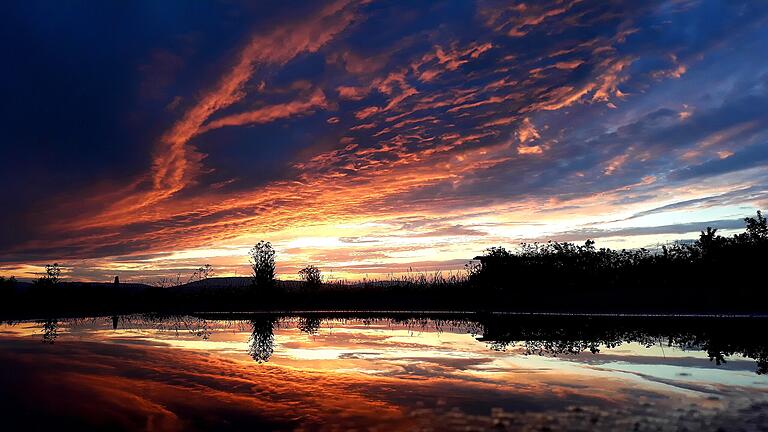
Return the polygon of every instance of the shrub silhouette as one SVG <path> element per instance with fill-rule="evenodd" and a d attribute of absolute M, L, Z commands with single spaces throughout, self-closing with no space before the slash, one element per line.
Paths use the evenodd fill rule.
<path fill-rule="evenodd" d="M 57 284 L 60 278 L 61 274 L 61 268 L 58 263 L 53 263 L 55 264 L 50 264 L 45 266 L 46 274 L 45 278 L 49 280 L 52 285 Z"/>
<path fill-rule="evenodd" d="M 188 283 L 194 281 L 200 281 L 208 279 L 214 276 L 215 272 L 213 266 L 210 264 L 206 264 L 196 269 L 193 273 L 189 278 Z"/>
<path fill-rule="evenodd" d="M 270 242 L 259 241 L 254 247 L 250 249 L 249 253 L 254 285 L 264 288 L 270 288 L 274 286 L 275 282 L 275 252 Z"/>
<path fill-rule="evenodd" d="M 59 282 L 62 270 L 58 262 L 53 264 L 49 264 L 45 266 L 45 274 L 37 280 L 34 284 L 36 288 L 41 289 L 47 289 L 56 286 Z"/>
<path fill-rule="evenodd" d="M 0 276 L 0 299 L 4 302 L 10 302 L 14 299 L 16 292 L 16 279 L 12 276 L 6 279 L 5 277 Z"/>
<path fill-rule="evenodd" d="M 662 246 L 658 252 L 641 249 L 616 251 L 606 248 L 597 249 L 593 240 L 587 240 L 583 245 L 561 242 L 521 244 L 519 250 L 513 253 L 501 247 L 488 248 L 483 255 L 475 258 L 480 263 L 468 265 L 470 284 L 487 292 L 495 292 L 496 301 L 503 299 L 507 304 L 526 305 L 535 302 L 542 306 L 566 309 L 578 303 L 583 308 L 614 306 L 663 308 L 673 304 L 676 309 L 691 307 L 721 308 L 739 305 L 743 306 L 766 299 L 768 291 L 751 287 L 750 280 L 762 270 L 761 260 L 768 254 L 768 223 L 759 210 L 756 217 L 745 218 L 746 232 L 730 237 L 720 236 L 715 228 L 707 227 L 694 243 L 677 243 Z"/>
<path fill-rule="evenodd" d="M 321 271 L 316 267 L 312 265 L 309 265 L 298 272 L 299 275 L 304 284 L 304 288 L 311 290 L 315 290 L 319 288 L 322 284 L 322 278 Z"/>

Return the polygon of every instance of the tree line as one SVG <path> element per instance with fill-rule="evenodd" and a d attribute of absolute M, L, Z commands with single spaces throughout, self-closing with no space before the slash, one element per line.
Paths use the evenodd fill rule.
<path fill-rule="evenodd" d="M 282 308 L 297 310 L 341 309 L 362 310 L 378 309 L 564 311 L 716 311 L 746 311 L 763 313 L 768 297 L 763 268 L 768 251 L 768 222 L 759 210 L 755 217 L 745 217 L 745 231 L 729 237 L 720 236 L 717 229 L 706 227 L 695 242 L 664 245 L 657 250 L 597 248 L 593 239 L 581 244 L 563 242 L 523 243 L 515 251 L 493 246 L 471 261 L 462 274 L 410 274 L 389 279 L 349 283 L 324 281 L 320 268 L 310 264 L 299 271 L 300 285 L 276 279 L 276 253 L 270 242 L 260 241 L 249 252 L 251 283 L 247 286 L 216 286 L 215 282 L 192 288 L 183 286 L 181 276 L 150 289 L 134 291 L 98 288 L 86 283 L 67 283 L 65 289 L 59 289 L 62 269 L 57 263 L 46 266 L 46 273 L 23 294 L 19 294 L 15 279 L 0 278 L 0 296 L 6 309 L 46 307 L 53 308 L 116 307 L 137 310 L 225 310 Z M 205 280 L 216 273 L 211 265 L 203 265 L 187 281 Z M 116 277 L 115 288 L 122 287 Z M 171 285 L 181 289 L 168 290 Z"/>

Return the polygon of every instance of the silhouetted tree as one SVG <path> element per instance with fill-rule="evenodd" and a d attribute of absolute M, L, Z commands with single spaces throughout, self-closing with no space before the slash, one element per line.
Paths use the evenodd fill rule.
<path fill-rule="evenodd" d="M 506 272 L 514 271 L 515 265 L 513 261 L 517 260 L 517 256 L 502 247 L 492 247 L 485 250 L 484 255 L 475 258 L 480 263 L 472 262 L 468 263 L 465 268 L 471 281 L 475 283 L 479 287 L 485 289 L 496 288 L 497 282 L 505 277 L 509 277 L 509 274 L 503 274 Z"/>
<path fill-rule="evenodd" d="M 202 280 L 207 279 L 214 276 L 215 272 L 212 265 L 210 264 L 205 264 L 197 270 L 198 274 L 198 277 Z"/>
<path fill-rule="evenodd" d="M 252 267 L 254 284 L 259 287 L 273 287 L 275 280 L 275 252 L 270 242 L 259 241 L 249 252 L 251 267 Z"/>
<path fill-rule="evenodd" d="M 55 286 L 59 281 L 62 269 L 58 263 L 53 264 L 49 264 L 45 266 L 45 274 L 36 281 L 35 284 L 36 287 L 46 290 Z"/>
<path fill-rule="evenodd" d="M 750 240 L 755 241 L 768 241 L 768 222 L 765 217 L 763 217 L 761 212 L 759 209 L 757 212 L 756 218 L 747 217 L 744 220 L 746 224 L 746 234 Z"/>
<path fill-rule="evenodd" d="M 470 279 L 477 278 L 481 274 L 483 266 L 479 260 L 473 260 L 465 264 L 464 268 L 466 273 L 467 278 Z"/>
<path fill-rule="evenodd" d="M 304 288 L 311 290 L 315 290 L 319 288 L 322 284 L 322 277 L 321 272 L 316 266 L 310 265 L 297 272 L 304 283 Z"/>
<path fill-rule="evenodd" d="M 53 263 L 55 264 L 50 264 L 45 266 L 46 275 L 45 278 L 51 286 L 57 284 L 60 278 L 62 270 L 58 263 Z"/>
<path fill-rule="evenodd" d="M 190 277 L 188 282 L 196 280 L 200 281 L 205 280 L 213 276 L 214 276 L 215 272 L 211 264 L 206 264 L 196 269 Z"/>
<path fill-rule="evenodd" d="M 475 258 L 481 265 L 470 263 L 467 267 L 470 285 L 484 291 L 485 303 L 499 307 L 500 302 L 506 302 L 507 306 L 567 309 L 580 308 L 678 309 L 697 309 L 726 310 L 730 308 L 756 308 L 760 301 L 768 297 L 768 291 L 752 288 L 748 280 L 760 271 L 764 258 L 768 253 L 768 221 L 757 211 L 757 216 L 745 218 L 746 232 L 730 237 L 721 236 L 716 228 L 707 227 L 695 242 L 679 242 L 661 247 L 659 253 L 641 249 L 615 251 L 607 248 L 596 249 L 594 241 L 588 240 L 582 245 L 567 242 L 525 243 L 514 253 L 500 247 L 488 248 L 483 255 Z M 550 295 L 546 296 L 530 287 L 546 286 Z"/>
<path fill-rule="evenodd" d="M 706 231 L 701 231 L 700 237 L 696 244 L 701 250 L 703 254 L 707 254 L 715 250 L 721 242 L 721 237 L 716 235 L 717 230 L 707 226 Z"/>

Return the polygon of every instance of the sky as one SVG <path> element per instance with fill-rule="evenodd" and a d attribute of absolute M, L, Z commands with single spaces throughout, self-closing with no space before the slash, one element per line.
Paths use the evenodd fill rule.
<path fill-rule="evenodd" d="M 47 263 L 59 262 L 70 279 L 151 281 L 211 263 L 219 276 L 248 275 L 247 251 L 257 240 L 271 241 L 277 252 L 278 277 L 292 280 L 304 265 L 315 264 L 331 279 L 381 278 L 405 272 L 456 272 L 488 246 L 514 247 L 524 241 L 597 241 L 597 247 L 636 248 L 693 238 L 708 225 L 728 233 L 743 228 L 743 218 L 768 207 L 768 8 L 751 1 L 540 1 L 527 3 L 488 1 L 168 1 L 121 2 L 49 1 L 6 2 L 1 7 L 0 130 L 2 210 L 0 214 L 0 275 L 34 279 Z"/>

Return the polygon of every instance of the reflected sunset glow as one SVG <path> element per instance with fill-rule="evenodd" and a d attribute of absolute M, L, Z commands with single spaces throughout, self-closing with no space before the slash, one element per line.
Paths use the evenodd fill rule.
<path fill-rule="evenodd" d="M 704 353 L 660 345 L 655 348 L 629 343 L 612 348 L 601 347 L 600 353 L 561 357 L 526 355 L 521 345 L 498 351 L 477 340 L 472 327 L 426 321 L 405 325 L 383 321 L 325 320 L 311 333 L 300 331 L 301 319 L 285 318 L 275 324 L 273 353 L 265 363 L 257 363 L 247 354 L 251 328 L 247 321 L 200 321 L 189 317 L 176 321 L 143 321 L 136 317 L 120 320 L 115 330 L 109 317 L 61 322 L 54 345 L 40 344 L 40 323 L 1 326 L 0 357 L 17 365 L 14 379 L 3 378 L 7 390 L 20 392 L 14 403 L 23 405 L 28 400 L 41 401 L 45 394 L 65 390 L 91 402 L 86 406 L 73 397 L 49 406 L 50 416 L 77 413 L 91 426 L 118 421 L 121 427 L 144 428 L 140 418 L 163 430 L 226 427 L 228 419 L 237 419 L 239 424 L 270 425 L 275 428 L 350 428 L 371 424 L 398 429 L 445 426 L 455 428 L 462 424 L 487 425 L 516 416 L 532 425 L 540 421 L 573 421 L 569 413 L 592 412 L 608 424 L 652 413 L 657 405 L 666 411 L 693 406 L 708 415 L 764 399 L 768 384 L 764 377 L 754 375 L 748 361 L 731 357 L 728 368 L 716 367 Z"/>

